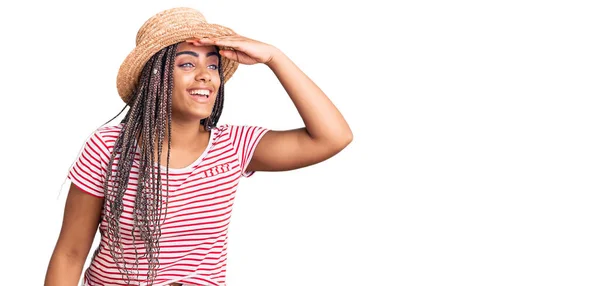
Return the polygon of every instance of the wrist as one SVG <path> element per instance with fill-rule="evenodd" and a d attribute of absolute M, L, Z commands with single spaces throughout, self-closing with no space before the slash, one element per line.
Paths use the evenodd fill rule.
<path fill-rule="evenodd" d="M 272 69 L 276 66 L 285 58 L 285 54 L 280 50 L 277 48 L 273 47 L 273 52 L 270 60 L 264 63 L 268 66 L 268 67 Z"/>

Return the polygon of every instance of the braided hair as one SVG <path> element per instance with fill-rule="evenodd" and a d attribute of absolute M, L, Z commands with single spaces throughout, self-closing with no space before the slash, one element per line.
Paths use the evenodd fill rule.
<path fill-rule="evenodd" d="M 156 277 L 159 264 L 161 225 L 166 217 L 168 201 L 168 182 L 164 194 L 162 187 L 162 174 L 157 166 L 162 155 L 163 143 L 167 137 L 166 183 L 169 179 L 169 167 L 171 143 L 173 74 L 177 43 L 161 50 L 148 60 L 143 68 L 136 88 L 128 102 L 129 109 L 121 123 L 123 126 L 116 141 L 108 164 L 109 168 L 103 187 L 105 198 L 104 215 L 107 221 L 108 248 L 119 270 L 129 285 L 131 281 L 130 273 L 139 276 L 139 257 L 135 240 L 141 239 L 146 247 L 144 256 L 148 262 L 148 271 L 146 279 L 151 286 Z M 122 229 L 120 221 L 123 210 L 123 199 L 129 183 L 130 175 L 136 153 L 139 154 L 139 171 L 132 216 L 133 224 L 131 231 L 135 254 L 135 271 L 128 269 L 121 240 Z M 216 53 L 219 59 L 219 73 L 221 81 L 213 109 L 209 117 L 201 120 L 200 124 L 208 131 L 215 127 L 221 115 L 224 101 L 224 82 L 220 55 Z M 163 194 L 166 198 L 163 210 Z"/>

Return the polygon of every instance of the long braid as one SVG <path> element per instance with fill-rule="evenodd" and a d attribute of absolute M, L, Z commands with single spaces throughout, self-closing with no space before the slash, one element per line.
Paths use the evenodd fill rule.
<path fill-rule="evenodd" d="M 109 165 L 117 164 L 105 181 L 104 190 L 106 199 L 107 233 L 110 253 L 127 282 L 131 282 L 130 273 L 139 274 L 139 256 L 135 247 L 135 271 L 130 271 L 125 259 L 121 239 L 121 229 L 120 220 L 123 210 L 123 198 L 128 185 L 131 170 L 136 152 L 140 154 L 138 182 L 133 210 L 133 226 L 131 232 L 133 238 L 139 237 L 144 241 L 145 253 L 142 257 L 146 258 L 148 262 L 148 271 L 146 279 L 150 281 L 154 280 L 159 264 L 158 258 L 160 249 L 159 244 L 161 222 L 164 218 L 163 205 L 162 176 L 159 168 L 164 138 L 168 135 L 167 170 L 169 165 L 171 138 L 171 117 L 173 78 L 173 68 L 176 46 L 175 44 L 160 51 L 149 60 L 142 70 L 137 90 L 132 96 L 129 104 L 130 109 L 121 123 L 123 127 L 116 141 Z M 134 235 L 137 230 L 140 236 Z M 169 188 L 167 183 L 166 188 L 167 193 Z"/>
<path fill-rule="evenodd" d="M 140 163 L 137 188 L 134 209 L 134 229 L 132 229 L 132 236 L 136 227 L 140 232 L 140 236 L 145 243 L 146 255 L 149 263 L 148 278 L 154 277 L 158 262 L 157 255 L 154 255 L 154 251 L 159 249 L 158 241 L 159 237 L 157 231 L 159 228 L 160 210 L 162 205 L 162 183 L 160 177 L 160 170 L 157 171 L 155 167 L 156 160 L 155 151 L 155 143 L 160 143 L 156 141 L 156 135 L 161 128 L 164 133 L 164 119 L 160 120 L 157 116 L 158 99 L 160 95 L 162 77 L 157 72 L 163 65 L 162 59 L 167 51 L 161 50 L 154 58 L 152 62 L 152 74 L 149 85 L 150 88 L 146 98 L 142 129 L 140 159 Z"/>
<path fill-rule="evenodd" d="M 133 100 L 131 107 L 122 123 L 126 123 L 115 143 L 113 152 L 108 165 L 110 168 L 104 184 L 105 202 L 105 215 L 108 223 L 107 232 L 109 248 L 111 254 L 120 272 L 126 276 L 128 285 L 130 283 L 130 279 L 124 257 L 122 248 L 119 222 L 123 209 L 122 203 L 125 190 L 128 184 L 130 171 L 137 148 L 134 138 L 139 138 L 140 132 L 138 125 L 142 121 L 138 119 L 142 113 L 140 112 L 143 101 L 143 95 L 147 89 L 147 81 L 141 81 L 138 91 L 135 97 L 140 100 Z M 142 71 L 141 78 L 147 78 L 151 69 L 147 66 Z M 116 159 L 118 159 L 117 167 L 113 169 L 113 164 Z"/>
<path fill-rule="evenodd" d="M 173 72 L 175 55 L 177 44 L 163 49 L 148 60 L 141 73 L 137 88 L 127 104 L 130 108 L 121 123 L 123 127 L 117 139 L 108 165 L 111 169 L 104 183 L 105 202 L 105 214 L 108 223 L 107 230 L 109 251 L 128 285 L 131 281 L 130 274 L 139 275 L 139 257 L 137 247 L 134 247 L 135 256 L 135 270 L 128 270 L 121 241 L 121 226 L 120 221 L 123 210 L 123 199 L 128 186 L 131 171 L 136 153 L 139 153 L 139 171 L 132 217 L 133 225 L 131 232 L 134 246 L 136 245 L 136 230 L 145 246 L 145 257 L 148 262 L 147 282 L 151 286 L 156 276 L 159 264 L 161 226 L 166 216 L 168 203 L 170 150 L 171 150 Z M 224 102 L 224 80 L 221 64 L 218 65 L 221 82 L 211 115 L 199 123 L 208 131 L 215 127 L 222 113 Z M 162 175 L 160 163 L 165 135 L 167 139 L 166 174 L 166 193 L 162 189 Z M 220 64 L 222 58 L 218 55 Z M 116 167 L 111 167 L 116 163 Z"/>

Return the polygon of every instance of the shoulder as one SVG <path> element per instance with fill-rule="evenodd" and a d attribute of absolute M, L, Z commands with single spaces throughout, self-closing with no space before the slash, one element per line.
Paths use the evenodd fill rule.
<path fill-rule="evenodd" d="M 105 126 L 98 128 L 95 133 L 96 133 L 100 136 L 109 140 L 113 137 L 115 141 L 118 137 L 120 133 L 123 128 L 124 124 L 116 124 L 118 125 L 113 125 Z"/>
<path fill-rule="evenodd" d="M 103 149 L 108 153 L 112 152 L 114 146 L 116 141 L 119 136 L 121 131 L 123 128 L 123 124 L 119 124 L 115 125 L 109 125 L 103 126 L 95 130 L 88 140 L 88 144 L 92 143 L 98 146 L 98 148 Z"/>
<path fill-rule="evenodd" d="M 262 126 L 250 125 L 222 124 L 224 125 L 220 125 L 214 129 L 217 134 L 228 135 L 224 137 L 230 138 L 235 141 L 249 137 L 261 137 L 265 133 L 270 130 Z"/>
<path fill-rule="evenodd" d="M 266 128 L 261 126 L 251 125 L 244 125 L 228 124 L 224 124 L 214 128 L 222 132 L 245 132 L 250 131 L 265 130 L 269 130 Z"/>

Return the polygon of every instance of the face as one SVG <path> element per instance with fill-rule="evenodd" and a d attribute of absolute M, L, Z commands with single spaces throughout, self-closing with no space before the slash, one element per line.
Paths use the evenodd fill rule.
<path fill-rule="evenodd" d="M 220 84 L 219 69 L 219 63 L 217 51 L 214 46 L 196 46 L 187 42 L 179 43 L 177 48 L 174 66 L 173 77 L 174 84 L 172 97 L 173 119 L 200 120 L 209 117 L 212 111 L 218 92 Z"/>

